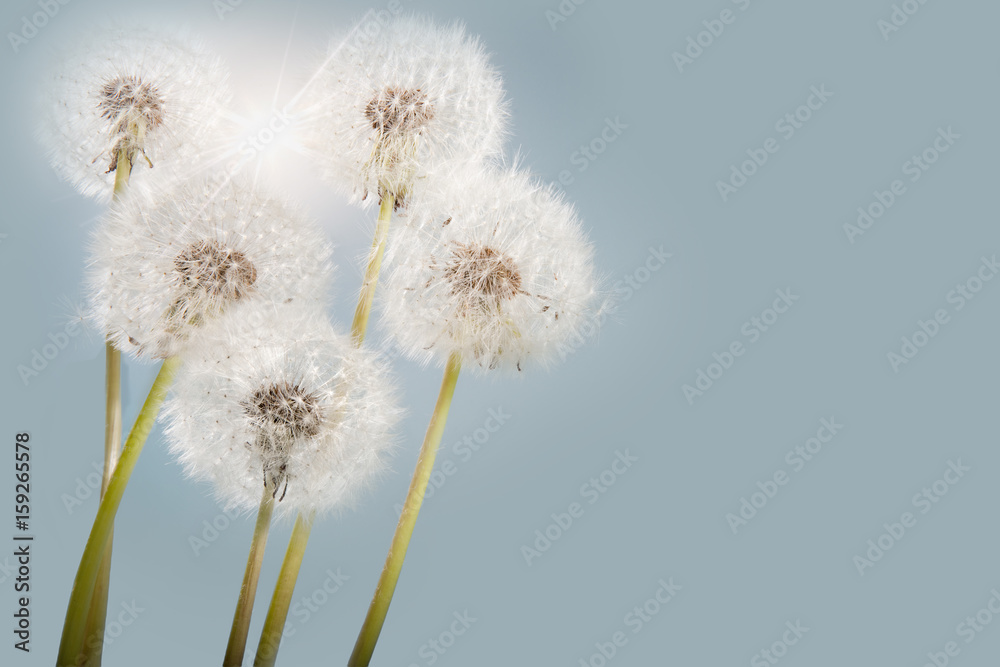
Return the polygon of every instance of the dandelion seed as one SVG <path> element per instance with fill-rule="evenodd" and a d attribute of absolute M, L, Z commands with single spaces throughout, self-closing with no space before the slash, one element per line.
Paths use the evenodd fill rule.
<path fill-rule="evenodd" d="M 273 488 L 280 512 L 321 512 L 346 505 L 383 467 L 383 462 L 392 444 L 391 434 L 400 416 L 387 368 L 372 352 L 355 348 L 348 337 L 337 334 L 321 314 L 309 307 L 250 301 L 227 312 L 205 327 L 197 344 L 190 347 L 165 410 L 169 446 L 192 478 L 213 481 L 218 498 L 229 508 L 256 509 L 265 483 Z"/>
<path fill-rule="evenodd" d="M 177 190 L 153 195 L 133 193 L 115 205 L 97 227 L 92 238 L 89 277 L 91 319 L 117 348 L 143 358 L 164 358 L 180 353 L 194 331 L 235 304 L 253 299 L 323 303 L 331 273 L 330 248 L 319 229 L 288 205 L 242 182 L 231 182 L 218 189 L 209 180 L 194 180 Z"/>
<path fill-rule="evenodd" d="M 131 27 L 117 27 L 94 34 L 83 45 L 64 55 L 60 68 L 53 76 L 42 112 L 38 138 L 48 150 L 53 166 L 62 177 L 75 185 L 83 195 L 110 200 L 115 172 L 120 168 L 119 159 L 125 156 L 129 169 L 138 164 L 157 169 L 157 182 L 191 172 L 216 141 L 221 113 L 230 98 L 226 71 L 218 59 L 193 42 L 175 35 Z"/>
<path fill-rule="evenodd" d="M 522 171 L 488 169 L 475 172 L 456 172 L 437 187 L 414 199 L 389 242 L 388 273 L 382 306 L 383 318 L 396 343 L 413 358 L 443 362 L 454 353 L 460 354 L 465 364 L 482 369 L 520 370 L 527 364 L 548 364 L 587 320 L 595 321 L 597 293 L 591 248 L 582 231 L 574 209 L 550 188 L 542 186 Z"/>
<path fill-rule="evenodd" d="M 467 36 L 461 24 L 439 26 L 424 18 L 411 17 L 394 20 L 373 37 L 354 31 L 334 39 L 316 76 L 308 83 L 298 107 L 306 142 L 324 168 L 326 175 L 358 200 L 368 202 L 388 194 L 396 199 L 394 204 L 401 207 L 412 189 L 427 173 L 457 162 L 479 163 L 500 153 L 506 130 L 507 112 L 501 80 L 477 39 Z"/>

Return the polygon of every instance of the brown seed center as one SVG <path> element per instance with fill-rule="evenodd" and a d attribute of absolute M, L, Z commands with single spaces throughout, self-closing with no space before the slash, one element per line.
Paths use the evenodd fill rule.
<path fill-rule="evenodd" d="M 311 437 L 319 433 L 322 415 L 319 405 L 319 398 L 313 393 L 307 392 L 297 384 L 285 381 L 259 387 L 243 404 L 246 414 L 262 428 L 278 427 L 291 437 Z"/>
<path fill-rule="evenodd" d="M 451 284 L 453 293 L 467 298 L 475 296 L 490 297 L 498 301 L 512 298 L 521 292 L 522 278 L 516 264 L 508 255 L 487 246 L 458 243 L 445 269 L 444 276 Z"/>
<path fill-rule="evenodd" d="M 105 83 L 101 89 L 99 106 L 102 112 L 102 117 L 114 121 L 118 132 L 126 132 L 129 121 L 138 119 L 145 120 L 146 129 L 153 129 L 163 123 L 162 98 L 158 90 L 152 85 L 133 75 L 116 78 Z"/>
<path fill-rule="evenodd" d="M 202 291 L 213 297 L 235 301 L 245 297 L 252 289 L 257 279 L 257 271 L 254 265 L 242 252 L 225 248 L 222 244 L 214 240 L 203 240 L 185 248 L 174 260 L 175 268 L 180 275 L 184 286 L 193 291 Z"/>
<path fill-rule="evenodd" d="M 383 135 L 412 132 L 419 129 L 434 117 L 434 106 L 429 102 L 427 94 L 418 89 L 409 89 L 390 87 L 378 92 L 367 105 L 365 113 L 373 128 Z"/>

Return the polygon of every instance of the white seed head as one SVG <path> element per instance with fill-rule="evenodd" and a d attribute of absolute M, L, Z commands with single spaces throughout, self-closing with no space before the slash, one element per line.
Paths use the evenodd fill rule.
<path fill-rule="evenodd" d="M 550 188 L 542 186 L 525 173 L 514 170 L 485 169 L 478 172 L 453 174 L 436 188 L 427 188 L 399 217 L 388 243 L 387 278 L 381 295 L 383 319 L 395 342 L 414 359 L 445 361 L 452 352 L 460 353 L 465 363 L 483 369 L 503 368 L 520 370 L 532 364 L 546 365 L 560 355 L 560 348 L 577 335 L 586 321 L 595 322 L 596 284 L 593 265 L 593 251 L 582 232 L 574 209 Z"/>
<path fill-rule="evenodd" d="M 135 186 L 167 177 L 172 178 L 200 167 L 198 156 L 208 151 L 219 139 L 217 131 L 223 108 L 229 103 L 228 73 L 219 60 L 196 43 L 174 35 L 139 28 L 118 26 L 89 36 L 85 43 L 64 55 L 48 86 L 37 136 L 48 151 L 53 166 L 63 178 L 73 183 L 83 195 L 110 200 L 121 151 L 130 157 Z M 155 174 L 150 180 L 144 172 L 155 164 Z"/>
<path fill-rule="evenodd" d="M 289 205 L 244 182 L 230 182 L 220 187 L 209 180 L 191 180 L 178 189 L 152 195 L 134 191 L 115 204 L 93 232 L 88 280 L 91 320 L 117 348 L 143 358 L 161 358 L 178 354 L 199 328 L 234 304 L 256 299 L 324 304 L 332 271 L 330 260 L 332 250 L 317 227 Z"/>
<path fill-rule="evenodd" d="M 507 110 L 501 80 L 477 38 L 467 36 L 462 24 L 439 25 L 419 17 L 402 17 L 380 25 L 378 33 L 371 37 L 362 26 L 333 39 L 316 76 L 308 83 L 298 107 L 306 146 L 312 150 L 328 177 L 359 201 L 378 201 L 383 192 L 393 193 L 399 206 L 427 172 L 458 161 L 477 163 L 500 153 L 506 132 Z"/>
<path fill-rule="evenodd" d="M 281 513 L 325 511 L 346 506 L 382 469 L 393 442 L 392 434 L 401 414 L 387 367 L 373 352 L 355 348 L 347 336 L 337 334 L 317 308 L 257 301 L 239 305 L 205 327 L 199 342 L 187 351 L 172 394 L 165 406 L 166 433 L 171 451 L 194 479 L 212 481 L 217 496 L 228 509 L 255 510 L 267 483 Z"/>

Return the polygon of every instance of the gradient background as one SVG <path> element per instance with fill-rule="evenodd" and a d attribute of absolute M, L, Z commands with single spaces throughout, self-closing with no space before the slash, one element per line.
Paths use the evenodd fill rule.
<path fill-rule="evenodd" d="M 598 337 L 551 373 L 498 382 L 463 376 L 439 457 L 459 470 L 426 501 L 373 665 L 432 665 L 427 644 L 467 610 L 476 621 L 433 665 L 603 665 L 596 645 L 626 634 L 610 665 L 759 665 L 791 621 L 810 629 L 780 660 L 782 665 L 922 665 L 953 640 L 961 651 L 949 664 L 988 667 L 1000 656 L 1000 619 L 966 641 L 958 625 L 985 607 L 1000 579 L 1000 455 L 995 447 L 1000 283 L 989 283 L 959 311 L 947 296 L 1000 248 L 995 197 L 1000 128 L 997 122 L 1000 5 L 982 0 L 926 3 L 886 40 L 877 25 L 894 11 L 890 1 L 584 2 L 553 29 L 546 15 L 559 1 L 484 3 L 402 0 L 406 9 L 463 21 L 484 40 L 505 76 L 513 113 L 511 152 L 548 180 L 569 171 L 568 195 L 576 202 L 621 305 Z M 0 268 L 3 313 L 1 508 L 0 566 L 12 560 L 13 434 L 30 430 L 33 448 L 33 650 L 28 656 L 12 648 L 13 577 L 0 568 L 0 661 L 5 665 L 52 665 L 73 575 L 97 504 L 94 495 L 69 512 L 63 502 L 102 459 L 104 350 L 97 337 L 80 335 L 27 387 L 15 370 L 62 328 L 81 298 L 82 244 L 100 208 L 57 179 L 33 141 L 33 102 L 52 49 L 116 15 L 190 28 L 231 64 L 239 107 L 251 121 L 268 119 L 275 93 L 281 105 L 329 35 L 383 4 L 247 0 L 221 19 L 211 1 L 74 0 L 15 54 L 5 39 L 0 64 L 3 88 Z M 218 664 L 223 652 L 253 526 L 239 517 L 196 554 L 189 540 L 221 515 L 207 488 L 187 482 L 164 451 L 157 431 L 137 467 L 117 523 L 111 613 L 132 600 L 144 611 L 105 650 L 107 665 Z M 305 621 L 293 612 L 279 665 L 345 665 L 377 578 L 439 383 L 440 372 L 402 361 L 396 365 L 409 410 L 392 472 L 355 512 L 316 526 L 296 590 L 296 601 L 314 594 L 337 568 L 350 579 Z M 337 321 L 348 323 L 375 214 L 351 208 L 314 176 L 311 165 L 277 143 L 267 156 L 277 184 L 306 204 L 338 246 Z M 772 136 L 782 148 L 725 203 L 715 184 Z M 886 357 L 942 307 L 952 318 L 912 361 L 894 373 Z M 850 244 L 843 228 L 897 178 L 908 190 L 874 226 Z M 254 647 L 291 526 L 273 529 L 249 644 Z M 725 519 L 780 469 L 791 479 L 736 535 Z M 747 350 L 693 405 L 681 390 L 736 340 Z M 880 561 L 860 575 L 853 560 L 908 510 L 917 521 Z M 574 501 L 585 513 L 529 567 L 521 551 Z M 736 18 L 693 63 L 679 71 L 672 57 L 726 8 Z M 901 170 L 949 125 L 961 138 L 914 184 Z M 911 502 L 957 459 L 972 469 L 925 515 Z M 753 343 L 740 329 L 788 287 L 800 300 Z M 787 141 L 774 125 L 823 84 L 834 95 Z M 625 618 L 671 577 L 683 590 L 636 634 Z M 784 460 L 832 417 L 845 427 L 800 472 Z M 500 407 L 512 417 L 466 462 L 452 448 Z M 618 449 L 640 459 L 591 505 L 580 488 L 610 466 Z M 126 429 L 156 369 L 131 364 L 126 372 Z M 584 171 L 579 152 L 615 117 L 628 126 Z M 14 32 L 38 7 L 33 1 L 5 1 L 0 26 Z M 650 246 L 673 254 L 660 271 L 644 272 Z M 625 276 L 646 280 L 638 290 L 624 291 Z"/>

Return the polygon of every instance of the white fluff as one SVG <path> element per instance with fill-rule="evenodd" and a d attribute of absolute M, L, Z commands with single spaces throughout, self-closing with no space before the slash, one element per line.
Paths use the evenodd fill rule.
<path fill-rule="evenodd" d="M 521 370 L 530 365 L 547 365 L 560 355 L 560 348 L 598 320 L 594 308 L 596 293 L 592 248 L 582 232 L 575 211 L 551 187 L 543 186 L 523 171 L 488 169 L 475 172 L 454 174 L 413 201 L 390 236 L 387 257 L 388 276 L 381 294 L 383 321 L 399 347 L 413 359 L 443 362 L 454 352 L 460 353 L 465 364 L 487 370 L 497 368 Z"/>
<path fill-rule="evenodd" d="M 324 60 L 315 76 L 308 82 L 297 108 L 305 143 L 322 166 L 326 176 L 358 201 L 378 202 L 384 190 L 394 194 L 399 205 L 427 172 L 458 161 L 480 162 L 501 152 L 508 115 L 500 76 L 490 64 L 479 39 L 467 36 L 461 23 L 442 26 L 420 17 L 402 17 L 380 27 L 377 35 L 369 36 L 361 26 L 332 40 Z"/>
<path fill-rule="evenodd" d="M 88 280 L 91 320 L 118 349 L 142 358 L 163 358 L 180 353 L 196 330 L 237 301 L 257 300 L 325 304 L 332 268 L 329 260 L 333 251 L 316 225 L 285 203 L 239 180 L 218 186 L 209 180 L 194 180 L 177 189 L 155 195 L 132 192 L 114 205 L 92 234 Z"/>
<path fill-rule="evenodd" d="M 198 342 L 186 354 L 172 394 L 165 406 L 166 433 L 171 450 L 192 478 L 211 481 L 220 502 L 228 508 L 253 511 L 260 504 L 265 478 L 271 482 L 279 513 L 322 512 L 346 505 L 381 471 L 392 444 L 392 433 L 401 415 L 386 365 L 371 351 L 355 349 L 348 336 L 337 334 L 321 313 L 303 306 L 253 302 L 236 307 L 206 327 Z"/>
<path fill-rule="evenodd" d="M 228 73 L 219 60 L 196 43 L 174 35 L 131 26 L 118 26 L 91 34 L 75 49 L 65 53 L 48 86 L 37 134 L 59 175 L 74 185 L 84 195 L 106 201 L 111 198 L 114 183 L 117 151 L 124 146 L 132 153 L 134 185 L 191 171 L 200 166 L 198 156 L 205 153 L 218 139 L 216 129 L 223 109 L 229 101 Z"/>

